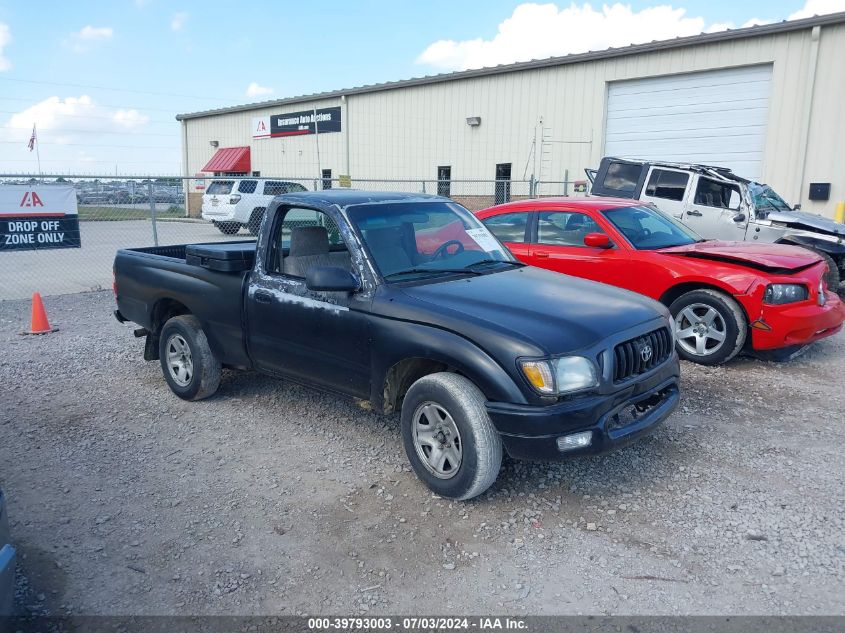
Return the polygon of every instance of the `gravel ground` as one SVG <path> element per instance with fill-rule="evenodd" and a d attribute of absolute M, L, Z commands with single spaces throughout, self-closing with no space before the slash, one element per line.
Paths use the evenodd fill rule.
<path fill-rule="evenodd" d="M 19 336 L 28 318 L 28 301 L 0 301 L 0 382 L 3 392 L 0 419 L 0 484 L 8 495 L 12 533 L 21 554 L 19 598 L 26 612 L 57 614 L 393 614 L 397 613 L 628 614 L 845 614 L 845 549 L 843 472 L 845 335 L 822 342 L 788 365 L 742 358 L 720 369 L 683 364 L 684 398 L 680 409 L 657 434 L 615 454 L 554 465 L 507 461 L 496 485 L 472 502 L 455 503 L 433 496 L 412 474 L 402 451 L 396 418 L 378 416 L 341 399 L 251 373 L 225 372 L 219 394 L 203 403 L 185 403 L 169 393 L 157 364 L 142 361 L 142 341 L 113 319 L 110 292 L 48 297 L 47 309 L 60 332 L 44 337 Z"/>

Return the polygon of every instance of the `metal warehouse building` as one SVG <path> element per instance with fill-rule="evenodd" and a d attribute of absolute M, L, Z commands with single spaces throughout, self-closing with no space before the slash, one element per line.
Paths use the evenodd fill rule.
<path fill-rule="evenodd" d="M 845 200 L 845 168 L 840 160 L 845 148 L 845 12 L 819 17 L 547 59 L 380 84 L 181 115 L 184 174 L 234 174 L 313 179 L 317 185 L 351 175 L 353 186 L 420 190 L 423 181 L 440 182 L 438 189 L 473 207 L 534 192 L 540 195 L 574 193 L 569 181 L 583 179 L 583 168 L 595 167 L 603 155 L 700 162 L 731 167 L 736 173 L 771 184 L 784 198 L 810 211 L 832 216 L 836 200 Z M 830 183 L 828 199 L 809 200 L 810 183 Z M 192 207 L 196 208 L 203 184 L 199 179 L 190 184 Z M 413 181 L 386 187 L 386 183 L 361 183 L 362 178 Z"/>

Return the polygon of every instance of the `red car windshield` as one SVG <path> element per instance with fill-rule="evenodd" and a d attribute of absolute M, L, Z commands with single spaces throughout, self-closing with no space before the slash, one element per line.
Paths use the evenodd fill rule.
<path fill-rule="evenodd" d="M 654 250 L 678 246 L 686 245 L 704 240 L 687 226 L 649 206 L 633 206 L 603 210 L 603 214 L 625 237 L 636 250 Z"/>

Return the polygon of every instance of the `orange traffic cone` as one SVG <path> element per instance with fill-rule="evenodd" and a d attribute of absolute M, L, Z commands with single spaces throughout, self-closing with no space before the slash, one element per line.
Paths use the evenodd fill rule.
<path fill-rule="evenodd" d="M 23 333 L 26 334 L 44 334 L 57 331 L 59 329 L 50 326 L 44 305 L 39 292 L 34 292 L 32 299 L 31 322 L 31 328 Z"/>

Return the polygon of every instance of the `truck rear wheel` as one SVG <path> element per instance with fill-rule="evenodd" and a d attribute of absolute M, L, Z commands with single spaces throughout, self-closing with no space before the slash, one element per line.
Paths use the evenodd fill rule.
<path fill-rule="evenodd" d="M 743 347 L 747 334 L 747 320 L 739 304 L 732 298 L 724 293 L 708 289 L 692 290 L 682 295 L 669 306 L 674 322 L 677 343 L 676 347 L 681 358 L 704 365 L 716 365 L 724 363 L 736 356 Z"/>
<path fill-rule="evenodd" d="M 233 235 L 238 233 L 241 227 L 240 223 L 236 222 L 213 222 L 214 226 L 222 233 L 228 235 Z"/>
<path fill-rule="evenodd" d="M 210 347 L 206 336 L 197 318 L 191 315 L 183 315 L 170 318 L 161 330 L 159 355 L 164 377 L 170 388 L 180 398 L 192 401 L 204 399 L 214 394 L 219 386 L 222 370 L 221 363 L 215 357 Z"/>
<path fill-rule="evenodd" d="M 444 497 L 465 500 L 478 496 L 490 487 L 497 478 L 502 463 L 502 447 L 501 438 L 492 423 L 486 410 L 484 396 L 472 382 L 460 375 L 443 372 L 425 376 L 416 381 L 407 392 L 402 406 L 401 425 L 404 448 L 412 467 L 417 475 L 432 491 Z"/>

